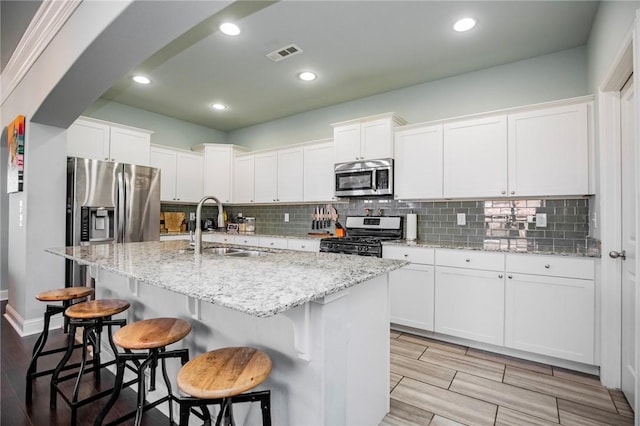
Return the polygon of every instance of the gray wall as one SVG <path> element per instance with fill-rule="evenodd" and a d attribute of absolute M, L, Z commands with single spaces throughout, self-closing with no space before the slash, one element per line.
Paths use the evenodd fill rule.
<path fill-rule="evenodd" d="M 85 111 L 83 115 L 112 122 L 146 129 L 155 131 L 151 136 L 151 142 L 155 144 L 171 146 L 184 149 L 188 149 L 192 146 L 203 143 L 226 143 L 227 133 L 203 126 L 118 103 L 101 98 Z"/>
<path fill-rule="evenodd" d="M 587 83 L 587 69 L 586 47 L 580 47 L 521 61 L 393 91 L 309 112 L 230 132 L 227 142 L 259 149 L 332 137 L 331 123 L 392 111 L 397 113 L 411 123 L 416 123 L 560 99 L 590 94 Z"/>

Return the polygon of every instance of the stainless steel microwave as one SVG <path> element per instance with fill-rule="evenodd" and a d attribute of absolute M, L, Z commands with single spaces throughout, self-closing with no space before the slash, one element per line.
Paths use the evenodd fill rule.
<path fill-rule="evenodd" d="M 335 196 L 370 196 L 393 195 L 393 159 L 383 159 L 341 163 L 335 164 Z"/>

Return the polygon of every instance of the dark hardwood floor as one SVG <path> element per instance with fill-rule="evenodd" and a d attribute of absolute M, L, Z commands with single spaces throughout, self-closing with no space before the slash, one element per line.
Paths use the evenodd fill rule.
<path fill-rule="evenodd" d="M 35 426 L 54 425 L 70 425 L 71 410 L 59 395 L 56 410 L 49 410 L 49 375 L 35 379 L 33 390 L 33 402 L 27 406 L 25 402 L 25 375 L 30 361 L 32 349 L 38 335 L 20 338 L 4 317 L 7 301 L 1 303 L 1 327 L 0 331 L 1 357 L 0 381 L 1 385 L 0 425 L 12 426 L 31 425 Z M 135 393 L 127 388 L 120 396 L 118 401 L 107 417 L 106 422 L 113 420 L 123 414 L 134 410 L 136 405 Z M 80 395 L 90 395 L 101 389 L 107 389 L 113 385 L 113 374 L 106 370 L 102 372 L 100 385 L 95 386 L 91 374 L 87 374 L 80 387 Z M 106 402 L 106 397 L 79 408 L 78 413 L 78 426 L 92 425 L 97 414 Z M 154 409 L 145 413 L 142 425 L 168 425 L 170 420 L 158 410 Z M 60 329 L 50 332 L 47 348 L 53 348 L 65 344 L 66 338 Z M 55 354 L 43 358 L 39 363 L 39 370 L 54 367 L 62 354 Z M 66 394 L 71 393 L 74 380 L 65 381 Z M 134 424 L 132 420 L 123 424 Z M 78 356 L 74 355 L 77 361 Z"/>

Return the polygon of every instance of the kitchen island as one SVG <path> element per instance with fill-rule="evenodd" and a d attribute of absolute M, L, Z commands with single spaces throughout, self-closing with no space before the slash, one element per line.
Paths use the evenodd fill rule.
<path fill-rule="evenodd" d="M 212 349 L 229 346 L 248 345 L 262 349 L 273 359 L 272 375 L 258 388 L 272 389 L 272 424 L 287 425 L 375 425 L 381 421 L 389 408 L 389 337 L 388 272 L 403 266 L 406 262 L 359 256 L 239 247 L 242 251 L 223 253 L 228 246 L 214 243 L 204 244 L 203 255 L 195 254 L 186 241 L 155 242 L 82 246 L 46 250 L 87 266 L 96 281 L 96 298 L 123 298 L 131 301 L 131 308 L 123 315 L 129 322 L 160 316 L 174 316 L 190 320 L 194 331 L 180 345 L 189 348 L 191 357 Z M 237 425 L 259 423 L 259 407 L 240 407 L 235 410 Z M 175 377 L 179 366 L 171 366 L 170 376 Z"/>

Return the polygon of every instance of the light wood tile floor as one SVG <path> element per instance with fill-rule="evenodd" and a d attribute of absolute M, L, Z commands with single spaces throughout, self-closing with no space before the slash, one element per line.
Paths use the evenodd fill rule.
<path fill-rule="evenodd" d="M 616 390 L 610 390 L 600 385 L 597 377 L 555 367 L 491 353 L 399 332 L 391 331 L 391 343 L 390 412 L 379 426 L 420 425 L 445 426 L 468 425 L 541 425 L 633 425 L 633 413 L 623 394 Z"/>

